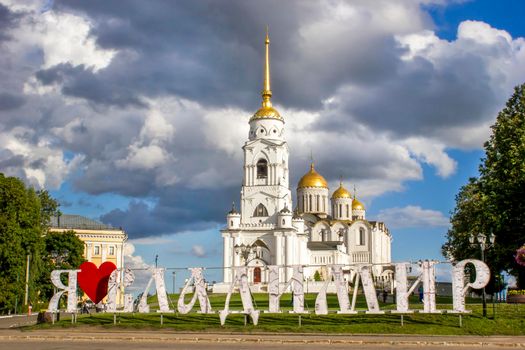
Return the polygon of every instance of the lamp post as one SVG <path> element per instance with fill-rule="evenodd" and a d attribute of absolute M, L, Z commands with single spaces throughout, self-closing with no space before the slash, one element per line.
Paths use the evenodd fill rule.
<path fill-rule="evenodd" d="M 234 248 L 235 253 L 241 257 L 241 258 L 244 262 L 244 266 L 248 266 L 249 261 L 251 261 L 250 258 L 253 254 L 257 259 L 259 255 L 259 247 L 255 245 L 248 245 L 242 244 L 240 245 L 235 245 Z"/>
<path fill-rule="evenodd" d="M 175 294 L 175 281 L 176 273 L 174 270 L 172 273 L 172 293 Z"/>
<path fill-rule="evenodd" d="M 473 248 L 479 245 L 481 253 L 481 260 L 485 263 L 485 251 L 494 245 L 496 236 L 491 232 L 488 237 L 488 243 L 487 241 L 487 237 L 484 233 L 479 233 L 475 236 L 474 234 L 470 234 L 469 239 L 470 244 Z M 482 297 L 483 317 L 487 317 L 486 298 L 485 287 L 483 287 L 482 292 Z"/>

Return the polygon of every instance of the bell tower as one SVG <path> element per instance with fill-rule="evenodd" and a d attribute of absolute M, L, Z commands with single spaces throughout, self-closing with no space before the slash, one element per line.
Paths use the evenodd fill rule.
<path fill-rule="evenodd" d="M 276 224 L 279 211 L 285 207 L 292 208 L 292 201 L 289 186 L 289 170 L 288 165 L 289 149 L 284 137 L 284 120 L 276 109 L 272 105 L 271 99 L 272 95 L 270 80 L 270 57 L 269 50 L 270 40 L 267 28 L 265 40 L 265 51 L 264 80 L 262 94 L 262 105 L 249 120 L 250 126 L 248 140 L 243 146 L 244 156 L 244 174 L 241 192 L 241 224 L 252 224 L 257 227 L 266 224 Z"/>

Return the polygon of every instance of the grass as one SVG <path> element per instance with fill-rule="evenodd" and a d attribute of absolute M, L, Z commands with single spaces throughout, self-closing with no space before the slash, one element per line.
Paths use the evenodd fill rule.
<path fill-rule="evenodd" d="M 114 315 L 101 313 L 89 315 L 78 315 L 77 325 L 72 325 L 69 319 L 63 319 L 54 325 L 46 324 L 34 326 L 32 328 L 95 326 L 111 329 L 117 328 L 124 329 L 167 329 L 175 331 L 240 332 L 293 332 L 316 333 L 379 334 L 467 335 L 525 335 L 525 305 L 495 304 L 495 317 L 493 317 L 492 304 L 488 304 L 488 318 L 483 318 L 481 314 L 482 309 L 478 299 L 468 299 L 468 309 L 474 310 L 472 314 L 462 315 L 462 327 L 459 326 L 459 314 L 426 314 L 416 313 L 403 315 L 403 327 L 401 323 L 401 315 L 388 313 L 388 309 L 395 309 L 395 303 L 381 303 L 381 309 L 387 311 L 384 315 L 365 315 L 366 303 L 363 295 L 358 296 L 356 308 L 360 313 L 356 315 L 342 315 L 334 313 L 339 307 L 336 295 L 328 295 L 327 299 L 330 315 L 315 315 L 313 308 L 316 294 L 305 294 L 305 307 L 311 313 L 301 316 L 301 326 L 299 326 L 299 316 L 286 312 L 292 309 L 290 295 L 284 295 L 281 299 L 282 314 L 268 314 L 261 312 L 268 309 L 268 294 L 253 294 L 257 310 L 261 310 L 258 326 L 244 325 L 244 314 L 232 314 L 227 317 L 225 327 L 221 326 L 218 313 L 205 315 L 197 314 L 198 304 L 196 304 L 192 313 L 184 315 L 175 313 L 162 315 L 164 325 L 160 324 L 161 315 L 156 312 L 145 314 L 117 314 L 117 324 L 113 325 Z M 214 311 L 223 310 L 225 295 L 210 295 L 210 301 Z M 450 297 L 437 297 L 438 310 L 452 309 Z M 239 294 L 233 294 L 230 304 L 230 310 L 242 310 L 242 305 Z M 415 298 L 411 300 L 411 309 L 421 309 L 422 305 Z M 149 300 L 152 311 L 156 310 L 156 296 L 151 296 Z M 170 295 L 170 299 L 176 304 L 179 295 Z"/>

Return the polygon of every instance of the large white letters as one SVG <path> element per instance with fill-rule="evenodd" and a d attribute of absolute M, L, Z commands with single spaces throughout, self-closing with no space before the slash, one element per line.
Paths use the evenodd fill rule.
<path fill-rule="evenodd" d="M 472 259 L 468 259 L 460 262 L 453 266 L 452 273 L 453 308 L 454 312 L 463 313 L 470 312 L 465 309 L 465 297 L 468 290 L 470 288 L 480 289 L 486 286 L 490 279 L 490 271 L 487 265 L 481 261 Z M 475 281 L 465 283 L 465 266 L 470 263 L 474 265 L 475 271 Z"/>
<path fill-rule="evenodd" d="M 67 307 L 66 312 L 73 313 L 77 311 L 77 275 L 80 270 L 55 270 L 51 272 L 51 281 L 54 286 L 60 290 L 54 294 L 51 299 L 48 306 L 48 312 L 58 312 L 58 303 L 61 296 L 66 292 L 68 293 L 67 302 Z M 60 277 L 62 273 L 68 273 L 68 286 L 64 285 L 61 280 Z"/>
<path fill-rule="evenodd" d="M 191 268 L 191 277 L 186 283 L 179 297 L 177 307 L 179 313 L 184 314 L 190 312 L 198 297 L 200 308 L 200 313 L 213 313 L 209 299 L 207 293 L 204 279 L 202 273 L 203 268 Z M 192 281 L 195 287 L 195 291 L 191 301 L 187 304 L 184 303 L 184 298 L 187 293 Z"/>

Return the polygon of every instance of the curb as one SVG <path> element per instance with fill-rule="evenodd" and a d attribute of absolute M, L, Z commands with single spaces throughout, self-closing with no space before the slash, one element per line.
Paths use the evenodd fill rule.
<path fill-rule="evenodd" d="M 120 342 L 124 341 L 150 343 L 154 342 L 169 343 L 241 343 L 248 344 L 252 343 L 267 344 L 309 344 L 326 345 L 337 344 L 344 345 L 405 346 L 457 346 L 488 347 L 525 348 L 525 342 L 506 342 L 485 340 L 481 341 L 463 340 L 409 340 L 405 339 L 401 340 L 388 340 L 372 339 L 368 340 L 346 339 L 306 339 L 302 338 L 292 339 L 281 339 L 265 337 L 246 337 L 226 336 L 222 337 L 176 336 L 167 337 L 163 336 L 148 337 L 144 336 L 124 336 L 115 334 L 110 336 L 76 335 L 29 335 L 0 335 L 0 341 L 18 341 L 22 340 L 33 341 L 60 341 L 69 342 L 73 341 L 84 342 Z"/>

